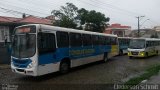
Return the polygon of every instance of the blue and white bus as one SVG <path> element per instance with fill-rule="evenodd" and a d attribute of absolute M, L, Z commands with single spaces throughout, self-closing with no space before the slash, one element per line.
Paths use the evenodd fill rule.
<path fill-rule="evenodd" d="M 118 37 L 119 47 L 119 55 L 127 54 L 128 53 L 128 49 L 131 38 L 132 37 Z"/>
<path fill-rule="evenodd" d="M 105 34 L 99 33 L 80 30 L 70 29 L 52 26 L 37 24 L 28 24 L 30 25 L 26 25 L 20 26 L 15 28 L 13 39 L 12 48 L 11 63 L 11 67 L 13 72 L 25 75 L 38 76 L 54 72 L 59 71 L 62 73 L 64 73 L 68 72 L 70 68 L 78 66 L 97 61 L 102 60 L 107 61 L 108 59 L 109 58 L 114 56 L 118 54 L 118 40 L 116 35 Z"/>

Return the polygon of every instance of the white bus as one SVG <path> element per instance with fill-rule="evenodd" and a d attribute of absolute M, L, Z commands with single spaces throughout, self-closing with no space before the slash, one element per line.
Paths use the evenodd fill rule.
<path fill-rule="evenodd" d="M 25 75 L 38 76 L 54 72 L 59 71 L 62 73 L 64 73 L 68 72 L 70 68 L 101 60 L 106 61 L 111 57 L 118 55 L 118 42 L 117 35 L 113 35 L 100 33 L 92 32 L 81 30 L 70 29 L 52 26 L 37 24 L 33 24 L 29 25 L 26 25 L 20 26 L 15 29 L 14 34 L 12 46 L 11 65 L 12 70 L 13 72 Z"/>
<path fill-rule="evenodd" d="M 152 38 L 133 38 L 130 42 L 130 44 L 128 50 L 128 55 L 130 58 L 135 57 L 146 57 L 154 55 L 158 55 L 160 51 L 160 39 Z"/>

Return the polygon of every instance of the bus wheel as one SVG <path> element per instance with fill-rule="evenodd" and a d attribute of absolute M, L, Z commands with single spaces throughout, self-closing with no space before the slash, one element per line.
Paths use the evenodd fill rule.
<path fill-rule="evenodd" d="M 123 50 L 120 50 L 119 53 L 119 55 L 123 55 Z"/>
<path fill-rule="evenodd" d="M 134 57 L 130 56 L 129 55 L 129 59 L 132 59 Z"/>
<path fill-rule="evenodd" d="M 104 54 L 103 62 L 107 62 L 108 60 L 108 55 L 109 54 L 105 53 Z"/>
<path fill-rule="evenodd" d="M 60 64 L 60 73 L 64 74 L 65 73 L 69 72 L 70 68 L 70 63 L 66 61 L 62 61 Z"/>
<path fill-rule="evenodd" d="M 148 53 L 146 51 L 146 57 L 148 57 Z"/>
<path fill-rule="evenodd" d="M 156 55 L 159 55 L 159 53 L 160 52 L 156 51 Z"/>

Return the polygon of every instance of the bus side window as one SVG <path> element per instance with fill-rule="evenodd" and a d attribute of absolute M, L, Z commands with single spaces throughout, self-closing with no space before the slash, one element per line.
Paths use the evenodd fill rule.
<path fill-rule="evenodd" d="M 152 46 L 152 42 L 150 40 L 149 43 L 149 47 Z"/>
<path fill-rule="evenodd" d="M 87 34 L 83 34 L 82 36 L 83 46 L 92 46 L 92 44 L 91 35 Z"/>
<path fill-rule="evenodd" d="M 110 38 L 106 36 L 105 39 L 105 45 L 110 45 Z"/>
<path fill-rule="evenodd" d="M 146 43 L 146 47 L 149 47 L 149 42 L 147 41 Z"/>
<path fill-rule="evenodd" d="M 119 45 L 122 45 L 122 39 L 119 39 Z"/>
<path fill-rule="evenodd" d="M 127 43 L 127 47 L 129 44 L 130 40 L 128 38 Z"/>
<path fill-rule="evenodd" d="M 57 40 L 57 46 L 60 48 L 65 47 L 69 47 L 69 39 L 68 32 L 64 32 L 58 31 L 56 32 Z"/>
<path fill-rule="evenodd" d="M 104 45 L 104 37 L 103 36 L 99 36 L 99 45 Z"/>
<path fill-rule="evenodd" d="M 38 33 L 38 46 L 39 54 L 47 53 L 54 52 L 56 49 L 55 39 L 55 35 L 50 33 Z"/>
<path fill-rule="evenodd" d="M 152 46 L 154 46 L 155 45 L 153 40 L 152 42 Z"/>
<path fill-rule="evenodd" d="M 99 45 L 99 37 L 96 35 L 92 35 L 93 46 L 94 45 Z"/>
<path fill-rule="evenodd" d="M 81 34 L 77 33 L 70 33 L 70 43 L 71 47 L 81 47 L 82 45 L 82 39 Z"/>
<path fill-rule="evenodd" d="M 125 39 L 122 39 L 122 45 L 126 45 L 126 43 Z"/>
<path fill-rule="evenodd" d="M 103 40 L 103 45 L 106 45 L 105 40 L 105 36 L 103 36 L 102 40 L 103 38 L 102 42 Z"/>
<path fill-rule="evenodd" d="M 113 37 L 112 39 L 111 37 L 111 45 L 117 45 L 117 38 Z"/>

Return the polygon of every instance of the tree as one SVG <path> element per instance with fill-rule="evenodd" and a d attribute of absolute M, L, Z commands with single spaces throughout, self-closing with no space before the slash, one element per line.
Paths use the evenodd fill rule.
<path fill-rule="evenodd" d="M 97 12 L 94 10 L 89 11 L 83 8 L 79 9 L 74 5 L 71 3 L 66 3 L 66 6 L 61 6 L 61 9 L 59 10 L 53 10 L 52 13 L 55 17 L 57 19 L 55 23 L 53 24 L 57 26 L 70 28 L 83 29 L 83 26 L 85 26 L 85 30 L 90 31 L 99 32 L 103 32 L 106 26 L 107 26 L 106 21 L 107 23 L 110 19 L 111 18 L 106 18 L 105 15 L 99 12 Z"/>
<path fill-rule="evenodd" d="M 80 20 L 81 21 L 80 24 L 83 25 L 85 24 L 85 30 L 97 32 L 103 32 L 107 24 L 105 23 L 107 22 L 111 19 L 110 18 L 106 18 L 105 15 L 99 12 L 97 12 L 94 10 L 89 11 L 83 8 L 79 10 L 78 11 L 78 17 Z"/>
<path fill-rule="evenodd" d="M 51 12 L 55 17 L 57 19 L 55 23 L 54 24 L 54 25 L 62 27 L 72 28 L 76 28 L 77 24 L 76 25 L 76 20 L 78 8 L 74 5 L 71 3 L 66 3 L 66 6 L 61 6 L 61 9 L 59 10 L 54 10 Z"/>

